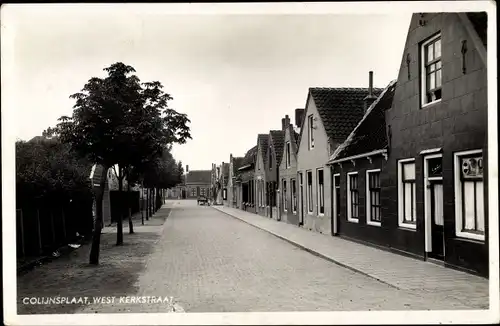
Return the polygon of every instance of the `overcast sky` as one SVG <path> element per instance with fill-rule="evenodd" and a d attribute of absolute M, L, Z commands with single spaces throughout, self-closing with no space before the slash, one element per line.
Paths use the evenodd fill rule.
<path fill-rule="evenodd" d="M 411 14 L 383 15 L 187 15 L 147 14 L 118 11 L 114 13 L 91 10 L 82 11 L 76 7 L 65 10 L 26 10 L 18 14 L 13 29 L 15 33 L 13 75 L 12 86 L 17 92 L 15 111 L 16 137 L 27 140 L 56 124 L 60 115 L 71 115 L 73 102 L 68 96 L 79 91 L 90 77 L 103 75 L 102 69 L 118 61 L 134 66 L 141 81 L 158 80 L 174 98 L 170 106 L 188 115 L 193 139 L 186 144 L 174 147 L 174 156 L 192 169 L 210 169 L 212 163 L 228 162 L 230 153 L 240 157 L 257 142 L 257 134 L 281 128 L 281 119 L 287 113 L 294 123 L 294 109 L 304 107 L 309 87 L 368 87 L 368 71 L 374 70 L 374 87 L 384 87 L 397 76 Z"/>

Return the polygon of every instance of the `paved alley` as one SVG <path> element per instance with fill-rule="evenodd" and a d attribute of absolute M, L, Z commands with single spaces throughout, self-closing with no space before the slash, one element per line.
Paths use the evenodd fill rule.
<path fill-rule="evenodd" d="M 340 266 L 314 255 L 268 233 L 210 207 L 196 205 L 196 201 L 183 200 L 168 203 L 174 208 L 163 226 L 162 235 L 158 240 L 135 284 L 136 293 L 130 295 L 145 296 L 170 297 L 187 312 L 243 312 L 268 311 L 386 310 L 459 309 L 468 308 L 467 303 L 443 300 L 443 296 L 437 296 L 432 293 L 423 294 L 408 290 L 396 288 L 372 278 Z M 91 306 L 92 312 L 164 312 L 166 308 L 163 304 L 103 304 L 97 307 Z M 80 312 L 89 312 L 87 307 Z"/>

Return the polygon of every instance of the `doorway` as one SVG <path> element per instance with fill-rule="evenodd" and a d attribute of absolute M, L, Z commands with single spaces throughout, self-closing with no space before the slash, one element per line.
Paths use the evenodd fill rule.
<path fill-rule="evenodd" d="M 299 222 L 299 226 L 305 225 L 304 224 L 304 196 L 303 177 L 303 173 L 301 172 L 299 172 L 299 177 L 300 201 L 300 205 Z"/>
<path fill-rule="evenodd" d="M 445 256 L 444 229 L 444 223 L 443 204 L 444 206 L 443 191 L 442 162 L 442 154 L 436 154 L 432 155 L 424 156 L 424 184 L 425 198 L 424 202 L 425 210 L 425 242 L 427 257 L 443 261 Z"/>

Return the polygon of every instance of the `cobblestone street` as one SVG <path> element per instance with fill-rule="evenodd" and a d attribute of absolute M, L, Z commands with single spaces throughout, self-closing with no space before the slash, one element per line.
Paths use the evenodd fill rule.
<path fill-rule="evenodd" d="M 318 311 L 341 310 L 401 310 L 456 309 L 475 308 L 471 303 L 445 299 L 440 295 L 396 288 L 372 278 L 340 266 L 312 254 L 272 235 L 210 207 L 196 205 L 196 201 L 172 201 L 173 209 L 163 228 L 163 233 L 156 244 L 134 286 L 135 292 L 126 295 L 171 297 L 187 312 L 242 312 L 265 311 Z M 78 313 L 101 312 L 166 312 L 165 304 L 103 304 L 84 307 Z"/>

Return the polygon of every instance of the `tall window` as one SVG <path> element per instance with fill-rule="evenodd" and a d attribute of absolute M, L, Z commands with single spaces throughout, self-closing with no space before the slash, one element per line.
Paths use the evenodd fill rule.
<path fill-rule="evenodd" d="M 308 212 L 312 213 L 313 211 L 313 203 L 312 184 L 312 171 L 307 171 L 307 179 L 308 205 Z"/>
<path fill-rule="evenodd" d="M 319 169 L 317 172 L 317 184 L 318 202 L 319 206 L 318 209 L 318 214 L 324 214 L 324 173 L 323 169 Z"/>
<path fill-rule="evenodd" d="M 334 185 L 335 195 L 334 200 L 335 198 L 335 204 L 336 214 L 337 218 L 340 218 L 340 202 L 341 198 L 340 193 L 340 175 L 338 174 L 334 176 Z"/>
<path fill-rule="evenodd" d="M 482 151 L 477 150 L 455 154 L 455 166 L 456 206 L 456 230 L 457 236 L 480 240 L 484 240 L 485 232 L 484 194 L 483 183 L 483 162 Z"/>
<path fill-rule="evenodd" d="M 297 209 L 297 203 L 296 186 L 296 181 L 295 179 L 291 179 L 291 184 L 292 190 L 291 188 L 292 194 L 292 209 L 293 213 L 296 213 Z"/>
<path fill-rule="evenodd" d="M 354 222 L 358 222 L 359 214 L 359 201 L 358 178 L 358 172 L 352 172 L 347 174 L 348 198 L 348 220 Z"/>
<path fill-rule="evenodd" d="M 285 179 L 284 178 L 282 183 L 283 185 L 282 195 L 283 199 L 284 211 L 287 211 L 288 207 L 287 198 L 287 183 Z"/>
<path fill-rule="evenodd" d="M 308 119 L 308 123 L 309 149 L 313 149 L 314 147 L 314 128 L 313 121 L 314 123 L 313 115 L 309 115 Z"/>
<path fill-rule="evenodd" d="M 433 37 L 424 43 L 423 43 L 421 51 L 422 65 L 422 104 L 425 105 L 440 100 L 442 96 L 441 88 L 442 86 L 442 72 L 441 49 L 441 36 L 439 35 Z"/>
<path fill-rule="evenodd" d="M 415 171 L 415 162 L 413 158 L 408 160 L 403 160 L 399 161 L 399 167 L 398 171 L 399 179 L 399 225 L 405 227 L 416 228 L 416 194 Z"/>
<path fill-rule="evenodd" d="M 290 142 L 286 142 L 286 168 L 290 167 L 291 163 L 290 164 L 291 160 L 291 156 L 290 149 L 291 151 Z"/>
<path fill-rule="evenodd" d="M 195 197 L 196 195 L 196 189 L 194 188 L 191 189 L 192 197 Z"/>
<path fill-rule="evenodd" d="M 375 225 L 380 226 L 381 222 L 381 212 L 380 195 L 381 191 L 380 182 L 380 170 L 372 170 L 366 172 L 368 182 L 367 183 L 367 224 Z"/>

